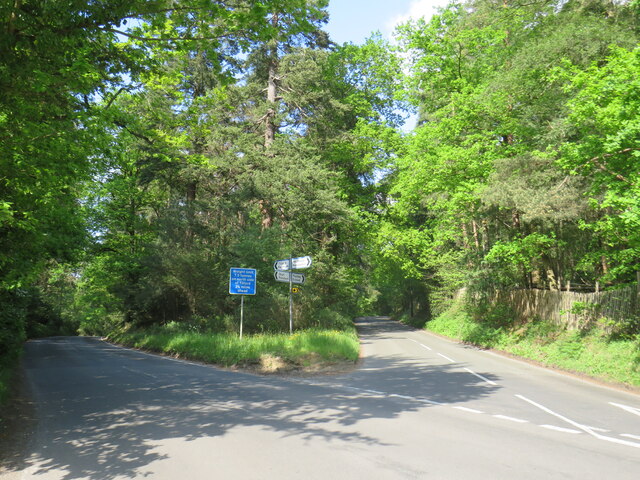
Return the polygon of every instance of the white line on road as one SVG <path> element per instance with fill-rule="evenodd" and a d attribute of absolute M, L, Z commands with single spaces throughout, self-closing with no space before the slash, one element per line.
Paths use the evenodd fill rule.
<path fill-rule="evenodd" d="M 432 351 L 433 350 L 429 347 L 425 345 L 418 341 L 409 338 L 409 340 L 413 342 L 430 351 Z"/>
<path fill-rule="evenodd" d="M 518 423 L 530 423 L 526 420 L 525 420 L 508 416 L 497 414 L 499 415 L 493 415 L 494 418 L 496 418 L 510 421 Z"/>
<path fill-rule="evenodd" d="M 640 448 L 640 443 L 632 442 L 602 435 L 586 427 L 543 406 L 521 395 L 514 395 L 518 398 L 558 418 L 591 435 L 600 440 L 631 446 L 636 448 Z"/>
<path fill-rule="evenodd" d="M 544 424 L 546 425 L 540 425 L 540 427 L 556 431 L 567 433 L 578 434 L 582 433 L 581 431 L 573 429 L 551 425 Z"/>
<path fill-rule="evenodd" d="M 156 379 L 158 377 L 156 376 L 151 374 L 145 373 L 145 372 L 130 368 L 126 366 L 121 367 L 125 370 L 126 370 L 137 375 L 143 375 L 152 378 Z"/>
<path fill-rule="evenodd" d="M 380 391 L 367 389 L 362 389 L 363 392 L 370 393 L 378 395 L 386 395 L 385 393 Z"/>
<path fill-rule="evenodd" d="M 423 403 L 425 403 L 431 405 L 436 405 L 440 406 L 447 405 L 447 404 L 430 400 L 428 399 L 417 397 L 403 395 L 397 394 L 389 394 L 388 397 L 392 397 L 399 398 L 407 400 L 416 401 Z"/>
<path fill-rule="evenodd" d="M 440 353 L 438 353 L 438 355 L 452 363 L 457 363 L 457 362 L 449 357 L 447 357 L 447 356 Z"/>
<path fill-rule="evenodd" d="M 497 383 L 481 375 L 476 373 L 468 368 L 465 367 L 464 369 L 468 372 L 486 382 L 487 383 L 488 383 L 491 385 L 497 385 Z"/>
<path fill-rule="evenodd" d="M 609 430 L 601 428 L 589 426 L 587 425 L 583 425 L 581 426 L 592 431 L 604 433 L 609 432 Z"/>
<path fill-rule="evenodd" d="M 470 408 L 461 406 L 454 406 L 453 408 L 463 411 L 478 414 L 482 414 L 485 412 L 482 412 L 482 411 Z"/>
<path fill-rule="evenodd" d="M 621 434 L 621 436 L 628 438 L 630 438 L 636 440 L 640 440 L 640 436 L 631 434 Z"/>
<path fill-rule="evenodd" d="M 448 404 L 444 403 L 438 402 L 423 398 L 415 398 L 416 402 L 417 401 L 431 405 L 441 406 L 445 406 Z"/>
<path fill-rule="evenodd" d="M 633 407 L 627 406 L 625 405 L 612 402 L 609 402 L 610 405 L 615 406 L 624 410 L 630 413 L 640 416 L 640 409 Z"/>
<path fill-rule="evenodd" d="M 389 397 L 394 397 L 414 401 L 418 399 L 415 397 L 403 395 L 397 394 L 390 394 Z"/>

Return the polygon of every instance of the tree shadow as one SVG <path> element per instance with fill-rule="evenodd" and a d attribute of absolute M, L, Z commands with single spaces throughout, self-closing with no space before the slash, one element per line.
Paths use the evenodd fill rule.
<path fill-rule="evenodd" d="M 34 477 L 54 471 L 64 479 L 87 477 L 98 480 L 138 476 L 151 463 L 167 457 L 156 448 L 159 443 L 173 439 L 192 441 L 204 438 L 222 437 L 235 429 L 250 427 L 278 433 L 278 437 L 294 437 L 303 440 L 340 441 L 356 445 L 387 445 L 384 439 L 360 433 L 356 424 L 368 419 L 393 419 L 404 413 L 431 407 L 429 402 L 449 403 L 470 401 L 491 394 L 496 388 L 450 365 L 430 366 L 393 356 L 368 358 L 359 371 L 339 377 L 305 379 L 257 376 L 177 361 L 120 348 L 89 338 L 59 338 L 29 342 L 25 359 L 26 367 L 38 401 L 39 429 L 29 462 Z"/>

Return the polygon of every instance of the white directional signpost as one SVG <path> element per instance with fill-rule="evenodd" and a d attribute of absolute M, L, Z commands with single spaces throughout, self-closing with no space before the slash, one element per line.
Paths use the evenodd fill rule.
<path fill-rule="evenodd" d="M 304 269 L 310 267 L 312 263 L 312 258 L 309 256 L 305 256 L 303 257 L 293 258 L 289 259 L 281 260 L 274 262 L 274 270 L 288 271 L 289 270 Z"/>
<path fill-rule="evenodd" d="M 243 330 L 244 302 L 244 295 L 256 295 L 256 278 L 257 276 L 256 269 L 246 268 L 230 268 L 229 293 L 233 295 L 241 295 L 241 306 L 240 329 L 239 335 L 242 340 Z"/>
<path fill-rule="evenodd" d="M 283 271 L 275 271 L 274 276 L 275 280 L 279 282 L 299 284 L 304 284 L 305 280 L 305 275 L 293 272 Z"/>
<path fill-rule="evenodd" d="M 305 276 L 299 273 L 293 272 L 290 270 L 304 269 L 310 267 L 312 264 L 312 259 L 309 255 L 304 257 L 290 258 L 274 262 L 274 277 L 277 282 L 289 283 L 289 308 L 290 332 L 292 335 L 293 329 L 293 284 L 303 284 L 305 281 Z"/>

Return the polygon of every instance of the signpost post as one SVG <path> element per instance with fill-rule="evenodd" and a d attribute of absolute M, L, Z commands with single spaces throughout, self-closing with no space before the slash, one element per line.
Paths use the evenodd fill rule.
<path fill-rule="evenodd" d="M 296 269 L 304 269 L 310 267 L 312 264 L 312 258 L 308 256 L 294 258 L 291 256 L 290 258 L 281 260 L 274 262 L 274 277 L 276 281 L 289 283 L 289 313 L 290 335 L 293 331 L 293 284 L 303 284 L 305 280 L 305 275 L 290 271 Z"/>
<path fill-rule="evenodd" d="M 233 295 L 241 295 L 241 305 L 240 328 L 239 336 L 242 340 L 243 332 L 244 302 L 244 295 L 256 295 L 256 278 L 257 276 L 256 269 L 246 268 L 230 268 L 229 293 Z"/>
<path fill-rule="evenodd" d="M 292 292 L 293 280 L 293 272 L 290 272 L 289 279 L 289 313 L 290 335 L 294 334 L 293 333 L 293 296 Z M 293 267 L 293 259 L 291 254 L 289 261 L 289 269 L 291 270 Z"/>

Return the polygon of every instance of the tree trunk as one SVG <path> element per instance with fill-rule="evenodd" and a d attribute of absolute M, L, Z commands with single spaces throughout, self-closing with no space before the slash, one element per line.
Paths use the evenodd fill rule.
<path fill-rule="evenodd" d="M 489 230 L 488 223 L 486 219 L 482 219 L 482 248 L 483 252 L 487 252 L 489 248 Z"/>
<path fill-rule="evenodd" d="M 469 250 L 469 244 L 468 237 L 467 226 L 465 222 L 461 222 L 462 241 L 464 250 Z"/>
<path fill-rule="evenodd" d="M 517 230 L 519 232 L 521 228 L 521 222 L 519 213 L 517 210 L 513 210 L 512 213 L 512 222 L 513 228 Z"/>
<path fill-rule="evenodd" d="M 480 244 L 478 232 L 478 228 L 477 224 L 474 219 L 472 222 L 473 235 L 476 249 L 478 252 L 480 248 Z"/>
<path fill-rule="evenodd" d="M 274 142 L 277 129 L 275 118 L 277 109 L 278 83 L 277 75 L 278 71 L 278 40 L 273 38 L 268 48 L 268 69 L 267 92 L 267 111 L 265 117 L 265 126 L 264 143 L 265 149 L 269 149 Z M 277 30 L 279 19 L 278 14 L 274 14 L 271 20 L 273 28 Z"/>
<path fill-rule="evenodd" d="M 273 156 L 269 151 L 274 142 L 278 127 L 276 123 L 276 117 L 278 97 L 278 68 L 279 64 L 278 59 L 278 41 L 275 37 L 270 43 L 268 47 L 268 55 L 267 102 L 267 111 L 264 117 L 265 126 L 264 137 L 264 146 L 268 156 Z M 267 199 L 261 199 L 259 202 L 260 209 L 262 216 L 262 230 L 269 228 L 273 225 L 273 215 L 272 208 Z M 271 21 L 273 28 L 278 29 L 279 18 L 279 14 L 273 14 Z"/>
<path fill-rule="evenodd" d="M 606 256 L 602 255 L 600 261 L 601 259 L 601 265 L 603 276 L 605 276 L 608 274 L 609 270 L 608 262 Z"/>

